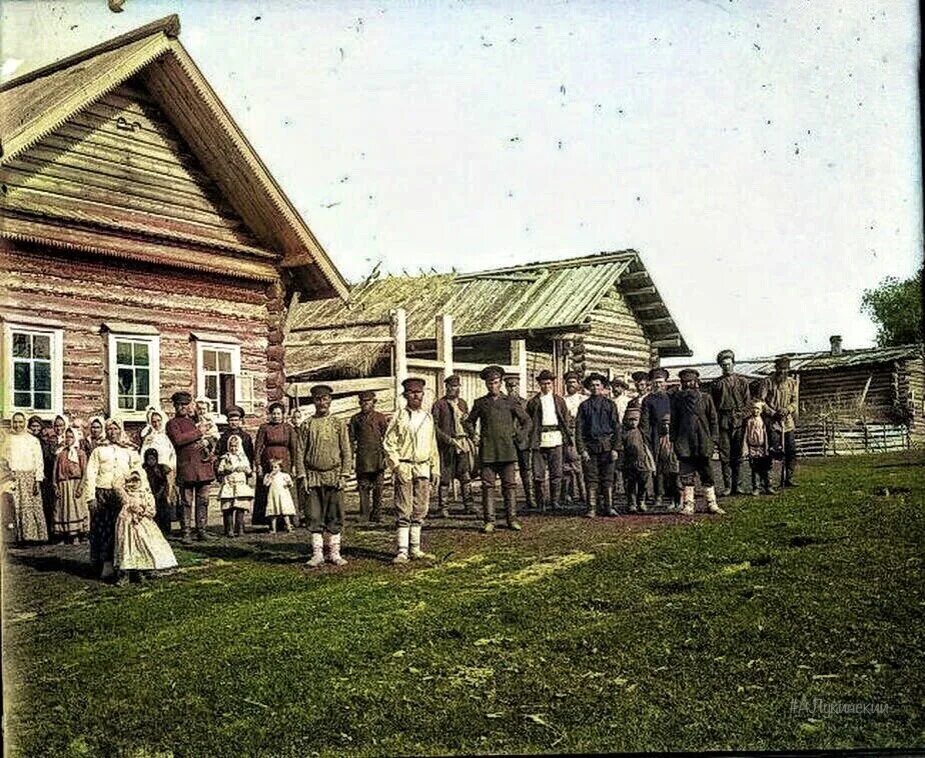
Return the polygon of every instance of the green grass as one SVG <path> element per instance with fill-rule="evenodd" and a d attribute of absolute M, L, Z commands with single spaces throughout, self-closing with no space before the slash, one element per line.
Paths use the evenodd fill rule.
<path fill-rule="evenodd" d="M 726 500 L 724 518 L 527 518 L 524 533 L 477 534 L 474 522 L 436 523 L 426 534 L 434 565 L 388 566 L 392 530 L 351 528 L 345 541 L 351 564 L 310 574 L 303 570 L 305 531 L 289 537 L 214 543 L 179 554 L 182 572 L 140 587 L 108 588 L 80 575 L 85 554 L 77 547 L 8 555 L 4 576 L 4 655 L 8 745 L 12 755 L 363 755 L 664 750 L 891 747 L 925 745 L 925 586 L 922 569 L 925 538 L 925 455 L 913 454 L 809 462 L 801 467 L 801 487 L 774 497 Z M 805 697 L 808 702 L 876 704 L 882 712 L 857 714 L 792 711 Z"/>

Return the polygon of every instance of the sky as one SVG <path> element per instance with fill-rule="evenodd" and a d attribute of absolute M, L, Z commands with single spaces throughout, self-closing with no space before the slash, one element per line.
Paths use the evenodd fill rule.
<path fill-rule="evenodd" d="M 917 69 L 920 50 L 917 2 L 681 0 L 601 2 L 338 2 L 125 0 L 121 14 L 109 11 L 106 0 L 60 2 L 2 1 L 0 40 L 3 77 L 15 76 L 173 12 L 180 14 L 182 42 L 340 270 L 352 282 L 364 278 L 378 261 L 385 272 L 468 271 L 630 248 L 637 249 L 698 361 L 712 359 L 720 348 L 731 347 L 742 357 L 827 348 L 829 334 L 841 334 L 846 348 L 873 345 L 876 328 L 860 310 L 861 293 L 887 276 L 908 277 L 919 268 L 923 251 L 921 165 Z"/>

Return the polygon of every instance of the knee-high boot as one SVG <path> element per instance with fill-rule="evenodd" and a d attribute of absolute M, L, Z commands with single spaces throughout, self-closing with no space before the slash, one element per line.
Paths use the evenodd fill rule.
<path fill-rule="evenodd" d="M 546 512 L 547 506 L 547 499 L 544 490 L 544 482 L 540 481 L 534 481 L 533 485 L 534 491 L 534 498 L 537 509 L 541 512 Z"/>
<path fill-rule="evenodd" d="M 448 508 L 449 489 L 447 485 L 441 485 L 438 488 L 438 502 L 437 515 L 442 518 L 448 518 L 450 514 Z"/>
<path fill-rule="evenodd" d="M 227 510 L 222 512 L 223 521 L 224 537 L 233 537 L 233 511 Z"/>
<path fill-rule="evenodd" d="M 588 509 L 585 516 L 593 518 L 597 515 L 597 499 L 598 489 L 597 484 L 590 484 L 586 484 L 587 490 Z"/>
<path fill-rule="evenodd" d="M 516 518 L 516 490 L 512 489 L 503 490 L 502 493 L 505 509 L 506 522 L 509 529 L 516 531 L 521 531 L 522 527 Z"/>
<path fill-rule="evenodd" d="M 495 508 L 493 496 L 494 487 L 483 486 L 481 495 L 482 502 L 483 531 L 490 532 L 494 530 L 495 514 Z"/>

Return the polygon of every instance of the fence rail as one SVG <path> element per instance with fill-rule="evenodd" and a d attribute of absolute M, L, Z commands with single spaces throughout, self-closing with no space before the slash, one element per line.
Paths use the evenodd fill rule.
<path fill-rule="evenodd" d="M 909 428 L 904 425 L 882 424 L 842 424 L 831 422 L 802 424 L 797 427 L 795 434 L 797 453 L 802 457 L 851 455 L 905 450 L 910 448 Z"/>

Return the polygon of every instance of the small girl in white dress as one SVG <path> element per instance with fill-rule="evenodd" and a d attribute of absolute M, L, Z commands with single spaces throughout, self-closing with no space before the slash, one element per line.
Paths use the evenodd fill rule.
<path fill-rule="evenodd" d="M 232 435 L 228 440 L 228 450 L 219 460 L 217 470 L 221 483 L 218 495 L 223 515 L 224 532 L 227 537 L 244 535 L 244 516 L 251 508 L 254 497 L 254 491 L 247 480 L 252 473 L 251 464 L 243 450 L 241 439 L 238 435 Z"/>
<path fill-rule="evenodd" d="M 293 518 L 296 513 L 292 492 L 293 486 L 293 481 L 289 474 L 281 470 L 281 461 L 277 458 L 270 461 L 271 471 L 264 476 L 264 483 L 268 488 L 266 513 L 270 526 L 270 533 L 276 533 L 277 517 L 283 517 L 287 533 L 293 529 Z"/>
<path fill-rule="evenodd" d="M 154 498 L 147 486 L 146 478 L 140 468 L 135 467 L 126 474 L 123 482 L 117 482 L 116 487 L 122 506 L 115 523 L 115 567 L 119 573 L 119 585 L 128 580 L 130 574 L 140 582 L 144 573 L 177 567 L 177 562 L 172 550 L 153 519 L 156 514 Z"/>

